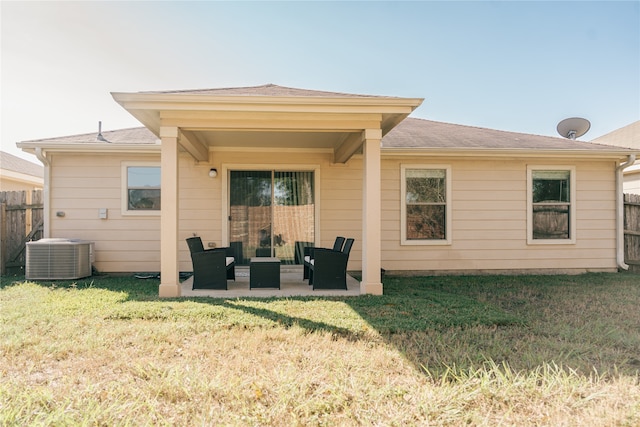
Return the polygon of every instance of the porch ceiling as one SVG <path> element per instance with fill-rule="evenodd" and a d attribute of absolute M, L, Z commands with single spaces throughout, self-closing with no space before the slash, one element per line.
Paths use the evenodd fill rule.
<path fill-rule="evenodd" d="M 288 148 L 332 150 L 335 162 L 345 162 L 354 154 L 361 151 L 363 131 L 369 129 L 380 129 L 383 136 L 404 119 L 422 103 L 422 99 L 356 96 L 343 97 L 337 96 L 222 96 L 176 93 L 111 93 L 115 100 L 155 134 L 160 136 L 160 128 L 171 127 L 180 129 L 180 145 L 199 161 L 207 161 L 209 149 L 222 147 L 243 148 Z"/>
<path fill-rule="evenodd" d="M 335 149 L 350 135 L 346 132 L 278 131 L 236 131 L 198 130 L 198 135 L 205 140 L 208 147 L 228 147 L 251 148 L 269 147 L 274 148 L 302 148 Z"/>

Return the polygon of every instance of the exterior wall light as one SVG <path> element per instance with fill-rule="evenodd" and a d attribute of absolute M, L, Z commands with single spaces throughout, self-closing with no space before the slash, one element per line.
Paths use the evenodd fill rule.
<path fill-rule="evenodd" d="M 211 168 L 208 173 L 209 177 L 212 178 L 218 177 L 217 176 L 218 174 L 217 169 L 213 168 Z"/>

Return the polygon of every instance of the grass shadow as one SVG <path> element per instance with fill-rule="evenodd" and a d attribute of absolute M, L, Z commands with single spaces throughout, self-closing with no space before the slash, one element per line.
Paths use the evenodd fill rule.
<path fill-rule="evenodd" d="M 127 277 L 99 276 L 73 281 L 39 281 L 39 286 L 58 289 L 100 289 L 117 293 L 121 302 L 104 315 L 111 319 L 188 320 L 192 317 L 205 317 L 210 328 L 245 328 L 300 327 L 309 333 L 329 333 L 348 340 L 370 339 L 371 331 L 398 350 L 421 372 L 439 375 L 452 368 L 466 371 L 489 362 L 509 365 L 514 370 L 533 371 L 546 363 L 554 363 L 585 375 L 594 373 L 637 375 L 640 364 L 640 336 L 637 331 L 640 315 L 635 307 L 640 303 L 640 276 L 636 274 L 589 274 L 577 276 L 475 276 L 385 277 L 383 296 L 340 297 L 238 298 L 199 298 L 160 299 L 157 294 L 159 280 L 154 278 L 143 280 Z M 24 281 L 20 276 L 1 283 L 0 288 Z"/>

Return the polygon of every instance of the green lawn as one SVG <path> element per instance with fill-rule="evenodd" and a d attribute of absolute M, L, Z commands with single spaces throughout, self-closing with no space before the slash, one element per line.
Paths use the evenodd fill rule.
<path fill-rule="evenodd" d="M 31 282 L 3 276 L 0 288 L 0 425 L 228 425 L 267 426 L 406 425 L 640 426 L 640 274 L 620 273 L 571 276 L 480 276 L 385 278 L 385 295 L 341 298 L 215 299 L 158 299 L 158 281 L 100 276 L 72 282 Z"/>

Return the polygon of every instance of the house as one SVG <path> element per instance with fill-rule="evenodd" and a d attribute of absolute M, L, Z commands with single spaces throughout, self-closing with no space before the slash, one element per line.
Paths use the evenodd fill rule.
<path fill-rule="evenodd" d="M 30 192 L 34 190 L 43 189 L 44 177 L 43 179 L 44 170 L 43 166 L 29 161 L 5 152 L 0 152 L 0 191 L 25 191 Z"/>
<path fill-rule="evenodd" d="M 144 128 L 21 142 L 17 146 L 36 155 L 46 166 L 50 189 L 45 197 L 45 236 L 77 238 L 95 241 L 95 267 L 104 272 L 161 271 L 160 296 L 180 296 L 179 271 L 190 271 L 191 264 L 185 239 L 198 234 L 209 247 L 235 245 L 242 255 L 240 262 L 265 248 L 288 262 L 295 262 L 295 245 L 306 242 L 329 248 L 337 235 L 356 238 L 349 260 L 349 270 L 362 270 L 361 294 L 382 294 L 381 268 L 398 274 L 495 273 L 580 273 L 588 271 L 614 271 L 623 266 L 621 170 L 638 150 L 564 139 L 450 124 L 407 117 L 422 103 L 423 99 L 348 94 L 269 86 L 183 91 L 112 93 L 113 99 L 142 123 Z"/>
<path fill-rule="evenodd" d="M 5 152 L 0 151 L 0 193 L 7 192 L 25 192 L 21 194 L 0 194 L 0 200 L 4 205 L 3 210 L 9 205 L 15 210 L 15 205 L 26 203 L 30 208 L 23 208 L 10 214 L 8 220 L 5 213 L 0 214 L 2 221 L 0 225 L 0 239 L 5 256 L 10 257 L 15 249 L 14 245 L 22 246 L 21 239 L 32 232 L 36 233 L 39 228 L 38 214 L 34 225 L 33 207 L 38 204 L 41 194 L 33 194 L 37 190 L 43 190 L 44 180 L 44 170 L 43 166 Z M 3 258 L 0 262 L 0 269 L 5 269 L 8 258 Z M 20 230 L 19 224 L 24 224 L 24 230 Z"/>
<path fill-rule="evenodd" d="M 630 148 L 640 150 L 640 120 L 639 120 L 628 125 L 592 140 L 595 143 L 604 144 Z M 640 158 L 634 164 L 624 169 L 623 179 L 624 177 L 623 190 L 625 193 L 640 194 Z"/>

